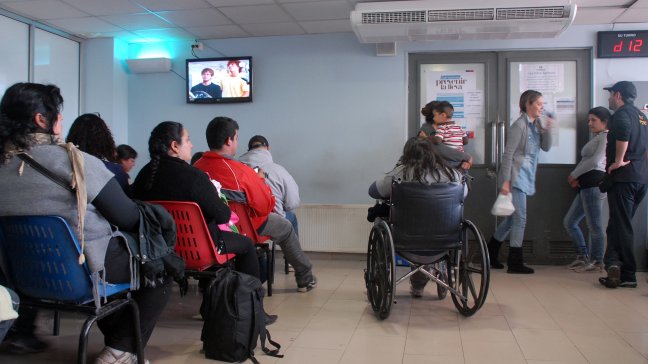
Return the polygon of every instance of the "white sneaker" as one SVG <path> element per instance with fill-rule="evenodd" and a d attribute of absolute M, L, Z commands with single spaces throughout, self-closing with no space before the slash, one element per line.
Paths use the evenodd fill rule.
<path fill-rule="evenodd" d="M 589 263 L 589 258 L 585 255 L 577 255 L 575 260 L 568 265 L 567 268 L 574 270 L 585 265 Z"/>
<path fill-rule="evenodd" d="M 574 271 L 579 273 L 586 272 L 602 272 L 603 270 L 603 263 L 601 262 L 596 261 L 592 261 L 588 263 L 575 269 L 574 270 Z"/>
<path fill-rule="evenodd" d="M 106 346 L 100 353 L 95 362 L 95 364 L 137 364 L 137 354 L 133 353 L 122 351 Z M 145 360 L 145 364 L 150 364 L 149 360 Z"/>

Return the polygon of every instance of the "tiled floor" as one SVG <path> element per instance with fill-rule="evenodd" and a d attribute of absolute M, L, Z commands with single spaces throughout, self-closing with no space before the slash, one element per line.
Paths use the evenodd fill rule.
<path fill-rule="evenodd" d="M 490 291 L 484 307 L 473 317 L 465 318 L 458 314 L 449 297 L 440 302 L 436 297 L 436 289 L 430 285 L 422 299 L 410 299 L 406 283 L 397 286 L 397 301 L 388 320 L 380 321 L 375 317 L 366 299 L 363 277 L 364 256 L 315 256 L 313 261 L 319 281 L 318 288 L 306 294 L 297 293 L 292 275 L 277 274 L 275 295 L 265 300 L 266 310 L 279 315 L 279 321 L 269 328 L 274 339 L 282 345 L 283 359 L 275 359 L 258 352 L 257 357 L 263 363 L 306 363 L 310 364 L 351 363 L 441 363 L 445 364 L 464 363 L 648 363 L 648 287 L 641 273 L 638 289 L 606 289 L 597 283 L 597 273 L 575 273 L 562 267 L 536 266 L 536 275 L 508 275 L 502 271 L 493 271 Z M 181 363 L 215 363 L 199 354 L 202 322 L 192 318 L 198 311 L 200 297 L 194 285 L 189 296 L 182 299 L 175 294 L 146 349 L 147 358 L 154 364 Z M 78 320 L 64 319 L 61 337 L 43 336 L 54 347 L 47 353 L 25 356 L 0 355 L 0 363 L 72 363 L 75 359 L 77 337 L 80 324 Z M 101 334 L 96 331 L 92 334 L 89 352 L 92 360 L 102 347 Z"/>

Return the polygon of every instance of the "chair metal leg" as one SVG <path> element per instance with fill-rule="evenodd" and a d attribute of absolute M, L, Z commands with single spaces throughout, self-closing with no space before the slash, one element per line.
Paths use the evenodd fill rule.
<path fill-rule="evenodd" d="M 267 285 L 268 297 L 272 296 L 273 274 L 273 260 L 274 262 L 273 255 L 274 255 L 273 250 L 271 250 L 269 246 L 266 246 L 265 251 L 266 259 L 267 263 L 266 267 L 267 269 L 266 273 L 267 281 Z M 273 243 L 273 247 L 274 249 L 274 245 Z"/>
<path fill-rule="evenodd" d="M 89 333 L 92 326 L 98 317 L 93 315 L 88 317 L 84 323 L 81 330 L 79 338 L 79 344 L 77 354 L 77 364 L 86 364 L 86 360 L 87 344 Z"/>
<path fill-rule="evenodd" d="M 136 349 L 137 361 L 140 364 L 145 364 L 144 352 L 143 348 L 141 330 L 139 309 L 136 302 L 130 297 L 128 297 L 130 307 L 131 305 L 134 320 L 133 325 L 135 336 L 135 341 L 136 339 L 135 345 Z"/>
<path fill-rule="evenodd" d="M 60 315 L 59 311 L 54 311 L 53 324 L 53 336 L 58 336 L 60 332 Z"/>
<path fill-rule="evenodd" d="M 286 275 L 289 274 L 289 265 L 286 259 L 284 257 L 284 271 Z"/>

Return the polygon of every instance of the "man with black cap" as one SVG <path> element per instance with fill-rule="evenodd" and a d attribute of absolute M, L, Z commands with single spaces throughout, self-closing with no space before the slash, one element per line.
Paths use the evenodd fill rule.
<path fill-rule="evenodd" d="M 636 272 L 636 264 L 634 254 L 634 237 L 632 223 L 632 219 L 638 207 L 646 193 L 648 177 L 648 122 L 645 115 L 633 105 L 637 93 L 634 83 L 627 81 L 621 81 L 604 89 L 610 92 L 609 101 L 609 108 L 615 112 L 608 125 L 609 131 L 607 138 L 606 158 L 607 182 L 602 184 L 602 190 L 607 191 L 610 214 L 607 231 L 607 246 L 604 261 L 608 276 L 599 278 L 600 283 L 608 288 L 625 287 L 633 288 L 637 287 Z"/>

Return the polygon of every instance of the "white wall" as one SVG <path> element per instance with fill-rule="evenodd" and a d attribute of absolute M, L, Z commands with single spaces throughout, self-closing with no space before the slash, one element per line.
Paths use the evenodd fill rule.
<path fill-rule="evenodd" d="M 99 112 L 102 118 L 110 127 L 117 144 L 127 143 L 128 139 L 128 85 L 129 79 L 125 64 L 125 57 L 128 45 L 126 43 L 109 38 L 99 38 L 84 41 L 82 47 L 82 100 L 80 113 Z M 68 129 L 74 119 L 64 121 Z"/>
<path fill-rule="evenodd" d="M 569 48 L 595 48 L 596 31 L 611 29 L 601 26 L 574 26 L 559 38 L 534 40 L 429 42 L 399 44 L 397 57 L 376 57 L 374 44 L 359 44 L 353 34 L 344 34 L 216 40 L 206 42 L 206 50 L 198 53 L 198 57 L 239 56 L 252 56 L 254 63 L 254 102 L 245 104 L 187 105 L 184 97 L 185 58 L 191 58 L 189 42 L 167 44 L 173 57 L 173 73 L 130 75 L 128 85 L 128 142 L 140 152 L 139 167 L 147 162 L 147 139 L 151 129 L 159 122 L 169 120 L 182 122 L 190 130 L 195 151 L 207 149 L 204 133 L 207 124 L 214 116 L 225 115 L 236 119 L 241 126 L 239 154 L 245 151 L 248 139 L 255 134 L 262 134 L 269 138 L 275 159 L 293 174 L 300 185 L 303 203 L 341 204 L 368 203 L 367 188 L 371 182 L 394 166 L 406 137 L 408 53 L 423 52 Z M 602 88 L 620 79 L 648 81 L 648 58 L 622 60 L 594 60 L 594 105 L 607 105 L 607 95 Z M 619 29 L 647 29 L 648 24 L 631 25 Z"/>

